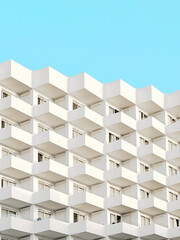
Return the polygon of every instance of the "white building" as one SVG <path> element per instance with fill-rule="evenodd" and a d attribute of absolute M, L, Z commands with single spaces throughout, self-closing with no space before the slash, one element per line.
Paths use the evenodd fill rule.
<path fill-rule="evenodd" d="M 48 240 L 52 239 L 71 240 L 87 240 L 144 239 L 155 240 L 163 239 L 176 240 L 180 239 L 180 95 L 180 91 L 165 95 L 151 85 L 137 90 L 120 79 L 104 85 L 85 73 L 79 74 L 69 78 L 49 67 L 32 72 L 14 61 L 10 60 L 0 64 L 0 88 L 1 92 L 0 107 L 0 176 L 1 180 L 0 197 L 0 240 Z"/>

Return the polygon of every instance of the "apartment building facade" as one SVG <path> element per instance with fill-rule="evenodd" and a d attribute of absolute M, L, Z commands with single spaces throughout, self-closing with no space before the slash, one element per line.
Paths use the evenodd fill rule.
<path fill-rule="evenodd" d="M 176 240 L 180 239 L 180 114 L 180 91 L 165 95 L 153 86 L 136 89 L 121 80 L 103 84 L 99 82 L 84 72 L 69 78 L 49 67 L 34 71 L 30 70 L 11 60 L 0 64 L 0 175 L 0 240 L 84 240 L 147 239 L 151 240 L 162 239 Z"/>

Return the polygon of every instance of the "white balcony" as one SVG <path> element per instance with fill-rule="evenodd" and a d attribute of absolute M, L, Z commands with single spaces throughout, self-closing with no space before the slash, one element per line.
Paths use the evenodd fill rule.
<path fill-rule="evenodd" d="M 180 200 L 176 200 L 174 201 L 168 202 L 167 207 L 167 209 L 168 213 L 169 213 L 176 216 L 180 217 Z"/>
<path fill-rule="evenodd" d="M 13 178 L 20 180 L 21 179 L 28 177 L 32 174 L 32 163 L 29 162 L 18 157 L 11 155 L 9 156 L 7 156 L 0 159 L 0 173 L 10 177 Z"/>
<path fill-rule="evenodd" d="M 13 92 L 15 92 L 18 94 L 23 93 L 27 91 L 32 87 L 31 84 L 31 77 L 32 71 L 26 68 L 12 60 L 9 60 L 0 64 L 0 84 L 8 89 Z"/>
<path fill-rule="evenodd" d="M 138 121 L 137 126 L 137 131 L 144 136 L 151 139 L 159 137 L 165 134 L 165 125 L 155 118 L 151 116 L 143 120 Z"/>
<path fill-rule="evenodd" d="M 3 234 L 13 237 L 18 237 L 16 238 L 24 237 L 28 235 L 33 233 L 33 228 L 32 224 L 34 224 L 30 221 L 16 217 L 8 217 L 0 219 L 0 233 Z"/>
<path fill-rule="evenodd" d="M 27 120 L 31 118 L 32 114 L 32 106 L 19 98 L 16 97 L 12 95 L 9 96 L 1 99 L 0 100 L 0 114 L 3 116 L 16 122 L 22 122 Z"/>
<path fill-rule="evenodd" d="M 102 128 L 103 124 L 103 117 L 94 111 L 90 109 L 85 106 L 78 108 L 69 112 L 69 122 L 79 128 L 85 131 L 90 132 L 94 131 L 98 129 Z"/>
<path fill-rule="evenodd" d="M 107 208 L 109 208 L 111 210 L 122 214 L 130 212 L 137 210 L 137 199 L 133 198 L 123 194 L 119 194 L 121 195 L 114 196 L 107 199 Z"/>
<path fill-rule="evenodd" d="M 169 187 L 173 189 L 174 190 L 179 192 L 180 190 L 180 173 L 177 174 L 172 176 L 167 177 L 167 187 Z"/>
<path fill-rule="evenodd" d="M 28 148 L 32 145 L 32 135 L 29 133 L 21 129 L 14 126 L 8 126 L 8 127 L 1 129 L 0 130 L 0 144 L 2 144 L 12 149 L 14 149 L 18 151 L 21 151 Z"/>
<path fill-rule="evenodd" d="M 35 234 L 42 236 L 49 239 L 55 239 L 59 238 L 64 237 L 67 235 L 68 235 L 68 224 L 65 222 L 60 221 L 52 218 L 48 218 L 43 220 L 37 221 L 36 220 L 33 224 L 34 235 Z"/>
<path fill-rule="evenodd" d="M 98 81 L 86 73 L 80 73 L 80 74 L 73 76 L 68 79 L 69 83 L 69 93 L 78 100 L 88 105 L 89 105 L 102 101 L 103 95 L 103 84 Z"/>
<path fill-rule="evenodd" d="M 103 143 L 87 135 L 81 135 L 83 136 L 76 137 L 69 140 L 69 150 L 85 158 L 91 159 L 94 158 L 101 156 L 102 156 L 103 152 Z"/>
<path fill-rule="evenodd" d="M 83 184 L 90 185 L 90 186 L 93 185 L 100 183 L 102 183 L 104 180 L 104 172 L 101 170 L 95 167 L 88 164 L 78 164 L 80 165 L 76 165 L 73 167 L 69 168 L 69 178 L 70 178 Z"/>
<path fill-rule="evenodd" d="M 169 234 L 168 239 L 175 240 L 179 240 L 180 238 L 180 228 L 178 227 L 174 227 L 176 228 L 169 228 Z"/>
<path fill-rule="evenodd" d="M 168 94 L 165 95 L 166 103 L 166 110 L 171 114 L 176 117 L 180 117 L 180 91 L 178 91 Z"/>
<path fill-rule="evenodd" d="M 128 223 L 122 222 L 120 222 L 120 223 L 108 225 L 108 236 L 113 237 L 115 239 L 125 240 L 128 239 L 133 239 L 137 237 L 138 235 L 138 227 L 134 225 Z"/>
<path fill-rule="evenodd" d="M 53 160 L 45 160 L 45 161 L 37 163 L 34 163 L 33 168 L 33 175 L 37 176 L 51 182 L 56 182 L 67 179 L 68 174 L 67 170 L 68 171 L 66 166 L 59 163 Z"/>
<path fill-rule="evenodd" d="M 106 84 L 104 85 L 105 93 L 105 99 L 114 106 L 120 109 L 126 108 L 131 106 L 135 104 L 136 100 L 136 92 L 135 88 L 134 88 L 122 80 L 118 80 Z"/>
<path fill-rule="evenodd" d="M 81 192 L 83 193 L 79 193 L 69 196 L 69 203 L 70 207 L 72 207 L 81 211 L 84 211 L 90 213 L 101 210 L 105 209 L 104 208 L 104 198 L 101 197 L 96 195 L 89 192 Z"/>
<path fill-rule="evenodd" d="M 93 222 L 89 221 L 85 220 L 87 221 L 82 221 L 74 223 L 71 223 L 69 227 L 70 233 L 70 235 L 81 238 L 81 239 L 92 240 L 105 237 L 105 227 L 103 225 Z"/>
<path fill-rule="evenodd" d="M 121 135 L 130 133 L 136 130 L 136 120 L 132 118 L 123 112 L 122 111 L 115 114 L 112 114 L 106 117 L 105 122 L 105 127 L 106 127 L 112 131 L 113 131 Z"/>
<path fill-rule="evenodd" d="M 166 201 L 160 199 L 152 196 L 149 196 L 151 197 L 145 199 L 139 200 L 138 205 L 138 210 L 146 214 L 153 216 L 161 214 L 166 212 L 167 210 L 167 205 Z"/>
<path fill-rule="evenodd" d="M 133 158 L 137 155 L 137 150 L 135 146 L 126 141 L 122 139 L 112 142 L 108 143 L 106 143 L 106 153 L 110 156 L 117 159 L 122 161 L 127 160 Z"/>
<path fill-rule="evenodd" d="M 33 193 L 33 204 L 37 204 L 36 205 L 46 209 L 56 210 L 67 207 L 68 205 L 68 195 L 65 194 L 60 192 L 53 189 L 46 189 L 41 191 Z"/>
<path fill-rule="evenodd" d="M 32 192 L 26 190 L 15 186 L 11 186 L 9 187 L 1 188 L 0 191 L 0 203 L 3 204 L 16 208 L 22 208 L 30 205 L 31 203 L 32 205 Z"/>
<path fill-rule="evenodd" d="M 156 145 L 152 143 L 149 144 L 145 146 L 139 147 L 137 153 L 138 151 L 138 158 L 144 161 L 149 164 L 155 164 L 160 162 L 165 161 L 166 157 L 166 153 L 165 150 Z"/>
<path fill-rule="evenodd" d="M 150 114 L 158 112 L 163 110 L 164 106 L 164 94 L 157 89 L 151 85 L 149 86 L 137 89 L 136 91 L 137 93 L 137 103 L 138 107 L 145 111 L 146 112 Z"/>
<path fill-rule="evenodd" d="M 39 121 L 40 121 L 45 124 L 46 124 L 51 127 L 54 127 L 59 126 L 66 123 L 64 122 L 67 122 L 67 110 L 50 101 L 48 101 L 39 105 L 34 106 L 33 109 L 33 117 Z"/>
<path fill-rule="evenodd" d="M 50 98 L 54 99 L 59 98 L 63 96 L 67 93 L 67 77 L 59 72 L 50 67 L 45 67 L 47 68 L 40 69 L 32 72 L 32 74 L 33 88 L 39 92 Z"/>
<path fill-rule="evenodd" d="M 123 187 L 127 187 L 133 185 L 137 183 L 137 173 L 134 172 L 126 168 L 122 167 L 118 168 L 111 170 L 107 172 L 107 181 L 109 181 L 111 183 L 123 188 Z"/>
<path fill-rule="evenodd" d="M 179 142 L 180 140 L 180 121 L 178 120 L 177 122 L 170 124 L 166 126 L 166 135 L 170 137 L 176 141 Z"/>
<path fill-rule="evenodd" d="M 151 224 L 149 225 L 140 227 L 139 230 L 139 237 L 141 237 L 143 239 L 155 240 L 168 239 L 168 228 L 166 228 L 162 226 L 155 224 Z"/>
<path fill-rule="evenodd" d="M 67 150 L 67 138 L 53 131 L 49 130 L 37 134 L 33 136 L 33 146 L 37 147 L 37 148 L 50 154 L 56 155 L 57 154 L 61 153 Z"/>
<path fill-rule="evenodd" d="M 150 190 L 153 190 L 164 187 L 166 184 L 166 176 L 154 170 L 149 171 L 144 173 L 140 173 L 138 176 L 138 184 L 139 184 L 144 187 Z"/>
<path fill-rule="evenodd" d="M 179 147 L 177 148 L 176 148 L 172 150 L 166 152 L 166 160 L 170 163 L 178 167 L 180 167 L 180 147 Z"/>

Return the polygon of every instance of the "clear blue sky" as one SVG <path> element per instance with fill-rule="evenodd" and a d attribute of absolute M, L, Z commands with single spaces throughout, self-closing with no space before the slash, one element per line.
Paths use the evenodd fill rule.
<path fill-rule="evenodd" d="M 98 80 L 104 83 L 119 79 L 120 78 L 137 88 L 152 84 L 165 93 L 172 92 L 180 89 L 180 0 L 6 0 L 1 2 L 0 7 L 0 62 L 13 59 L 28 68 L 34 70 L 48 66 L 52 67 L 66 75 L 71 76 L 83 72 L 88 73 Z"/>

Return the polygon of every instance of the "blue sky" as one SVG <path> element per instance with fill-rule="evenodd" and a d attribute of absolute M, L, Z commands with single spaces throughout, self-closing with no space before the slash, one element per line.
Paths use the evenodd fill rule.
<path fill-rule="evenodd" d="M 83 72 L 87 72 L 98 80 L 104 83 L 119 79 L 120 78 L 137 88 L 152 84 L 166 94 L 180 89 L 180 0 L 35 0 L 8 0 L 1 1 L 0 10 L 0 62 L 13 59 L 28 68 L 34 70 L 48 66 L 52 67 L 66 75 L 71 76 Z"/>

